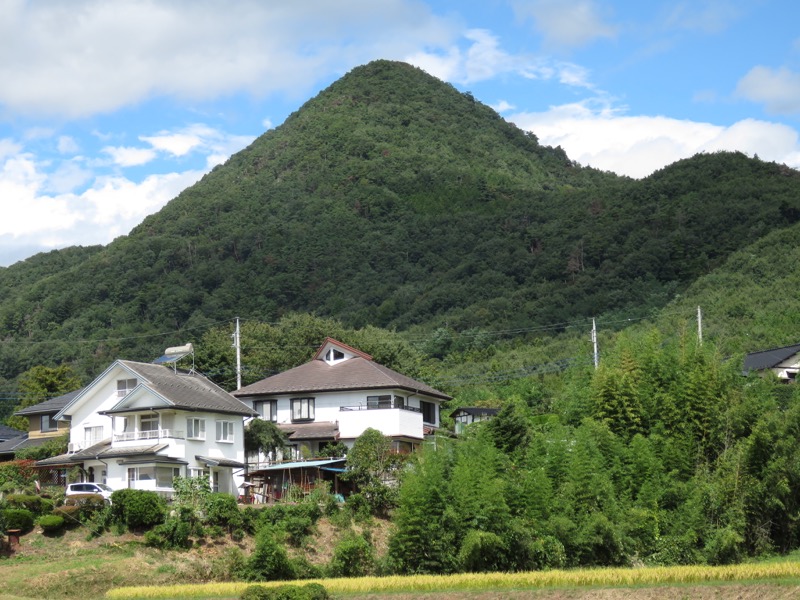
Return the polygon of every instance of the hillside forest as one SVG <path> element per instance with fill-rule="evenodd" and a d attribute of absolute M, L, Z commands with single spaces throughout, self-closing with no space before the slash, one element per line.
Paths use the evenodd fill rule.
<path fill-rule="evenodd" d="M 386 555 L 369 563 L 370 573 L 440 573 L 615 565 L 725 563 L 790 552 L 800 547 L 800 397 L 795 386 L 742 370 L 744 353 L 798 342 L 800 311 L 800 172 L 737 153 L 704 154 L 675 163 L 639 181 L 577 165 L 559 148 L 544 147 L 473 98 L 405 64 L 378 61 L 355 69 L 125 236 L 106 247 L 75 248 L 39 255 L 0 271 L 0 373 L 3 395 L 1 417 L 48 394 L 27 382 L 36 368 L 57 369 L 85 385 L 114 359 L 152 360 L 167 346 L 194 342 L 196 367 L 230 391 L 235 385 L 235 358 L 230 344 L 234 317 L 241 317 L 243 385 L 305 362 L 328 335 L 368 353 L 381 363 L 453 395 L 442 416 L 463 405 L 499 408 L 496 418 L 470 426 L 463 436 L 440 435 L 397 469 L 399 484 L 369 509 L 392 522 Z M 600 361 L 595 369 L 589 335 L 593 318 L 599 331 Z M 703 307 L 703 337 L 698 337 L 697 307 Z"/>

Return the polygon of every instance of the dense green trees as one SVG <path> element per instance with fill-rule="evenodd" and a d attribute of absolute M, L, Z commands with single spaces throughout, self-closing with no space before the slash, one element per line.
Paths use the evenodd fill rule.
<path fill-rule="evenodd" d="M 414 459 L 402 480 L 390 554 L 398 570 L 412 572 L 449 572 L 459 570 L 510 570 L 547 567 L 624 565 L 642 562 L 655 564 L 728 563 L 753 555 L 794 550 L 800 543 L 794 518 L 800 502 L 797 438 L 800 433 L 800 393 L 764 378 L 742 376 L 740 359 L 722 359 L 713 344 L 701 344 L 691 336 L 663 339 L 654 328 L 621 335 L 596 372 L 577 366 L 569 375 L 587 395 L 575 394 L 572 385 L 561 386 L 546 405 L 559 407 L 558 413 L 540 414 L 541 405 L 509 400 L 494 420 L 473 424 L 458 441 L 439 437 Z"/>

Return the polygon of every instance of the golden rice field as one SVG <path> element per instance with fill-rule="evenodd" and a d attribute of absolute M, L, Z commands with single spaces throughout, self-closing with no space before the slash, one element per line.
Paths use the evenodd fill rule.
<path fill-rule="evenodd" d="M 330 593 L 337 595 L 400 593 L 427 593 L 445 591 L 466 591 L 535 589 L 581 587 L 615 587 L 677 585 L 721 582 L 800 580 L 800 562 L 782 562 L 732 565 L 715 567 L 705 566 L 571 570 L 557 570 L 538 572 L 516 573 L 464 574 L 438 576 L 427 575 L 327 579 L 315 581 L 324 585 Z M 107 592 L 106 597 L 113 600 L 199 598 L 236 598 L 250 584 L 238 582 L 153 587 L 143 586 L 117 588 Z M 281 585 L 287 582 L 271 582 L 262 585 Z"/>

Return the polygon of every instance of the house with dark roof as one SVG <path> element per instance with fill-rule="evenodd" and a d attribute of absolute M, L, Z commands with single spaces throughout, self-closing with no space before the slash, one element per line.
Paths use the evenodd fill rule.
<path fill-rule="evenodd" d="M 746 355 L 744 362 L 744 373 L 748 374 L 752 372 L 764 373 L 771 372 L 775 374 L 778 379 L 787 383 L 795 381 L 800 370 L 800 344 L 793 345 L 754 352 Z"/>
<path fill-rule="evenodd" d="M 206 378 L 193 371 L 183 371 L 167 365 L 117 360 L 54 415 L 55 421 L 68 423 L 70 435 L 69 453 L 40 461 L 37 466 L 80 466 L 85 480 L 105 483 L 115 489 L 126 487 L 151 490 L 168 495 L 173 492 L 173 477 L 207 475 L 214 490 L 236 494 L 243 479 L 244 458 L 243 421 L 254 414 L 250 408 Z"/>
<path fill-rule="evenodd" d="M 56 438 L 69 433 L 69 423 L 59 423 L 55 418 L 56 414 L 73 398 L 82 390 L 76 390 L 65 394 L 22 409 L 13 414 L 27 418 L 29 423 L 27 432 L 16 431 L 16 435 L 0 442 L 0 461 L 13 459 L 16 452 L 26 449 L 38 447 Z"/>
<path fill-rule="evenodd" d="M 367 353 L 327 337 L 311 361 L 242 388 L 232 394 L 254 408 L 261 418 L 273 421 L 287 436 L 290 446 L 289 457 L 295 459 L 316 454 L 330 442 L 342 442 L 349 447 L 368 428 L 376 429 L 393 440 L 394 449 L 399 452 L 411 451 L 438 428 L 440 403 L 451 399 L 448 395 L 429 386 L 377 363 Z"/>
<path fill-rule="evenodd" d="M 455 410 L 451 413 L 455 426 L 455 433 L 458 435 L 464 432 L 466 426 L 473 423 L 488 420 L 496 416 L 499 411 L 497 408 L 475 407 L 462 407 Z"/>

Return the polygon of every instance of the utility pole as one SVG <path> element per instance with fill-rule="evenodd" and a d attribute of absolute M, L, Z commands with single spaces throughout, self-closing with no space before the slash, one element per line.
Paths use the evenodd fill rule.
<path fill-rule="evenodd" d="M 593 346 L 593 352 L 594 368 L 598 369 L 599 365 L 599 361 L 598 342 L 597 337 L 596 322 L 594 317 L 592 320 L 592 326 L 591 339 Z"/>
<path fill-rule="evenodd" d="M 701 346 L 703 342 L 702 325 L 702 311 L 700 306 L 697 306 L 697 315 L 698 337 L 698 341 Z"/>
<path fill-rule="evenodd" d="M 241 389 L 241 360 L 240 337 L 240 330 L 239 317 L 235 317 L 235 331 L 233 335 L 233 339 L 234 341 L 233 346 L 236 352 L 236 368 L 237 390 Z"/>

